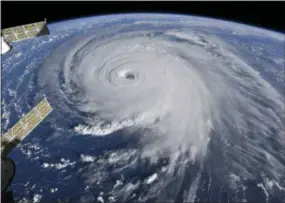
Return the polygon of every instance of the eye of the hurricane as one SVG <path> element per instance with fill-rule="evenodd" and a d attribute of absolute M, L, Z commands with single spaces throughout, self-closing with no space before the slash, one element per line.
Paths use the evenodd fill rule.
<path fill-rule="evenodd" d="M 119 77 L 126 79 L 132 81 L 130 80 L 135 80 L 136 78 L 136 73 L 132 71 L 128 70 L 122 70 L 117 73 Z"/>
<path fill-rule="evenodd" d="M 123 68 L 125 69 L 116 70 L 116 69 L 111 71 L 109 74 L 109 80 L 111 83 L 112 84 L 116 86 L 125 86 L 134 85 L 139 83 L 143 80 L 144 76 L 136 69 L 138 68 Z"/>
<path fill-rule="evenodd" d="M 125 76 L 124 77 L 129 80 L 134 80 L 135 79 L 135 75 L 132 73 L 125 73 Z"/>

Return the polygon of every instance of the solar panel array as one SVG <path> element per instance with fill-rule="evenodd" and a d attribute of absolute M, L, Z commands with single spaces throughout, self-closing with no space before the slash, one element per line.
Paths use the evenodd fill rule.
<path fill-rule="evenodd" d="M 1 143 L 1 152 L 5 154 L 7 154 L 20 142 L 38 125 L 39 125 L 52 110 L 52 108 L 48 102 L 45 97 L 37 106 L 36 106 L 28 113 L 21 119 L 7 132 L 2 136 Z"/>
<path fill-rule="evenodd" d="M 12 41 L 17 41 L 25 39 L 33 38 L 38 36 L 43 35 L 49 34 L 49 32 L 47 26 L 46 21 L 41 21 L 43 22 L 38 22 L 24 25 L 8 28 L 2 30 L 2 34 L 5 40 L 9 43 L 14 42 Z"/>

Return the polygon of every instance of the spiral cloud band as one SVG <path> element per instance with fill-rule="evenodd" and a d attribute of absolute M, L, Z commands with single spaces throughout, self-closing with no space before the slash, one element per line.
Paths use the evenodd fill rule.
<path fill-rule="evenodd" d="M 232 172 L 248 179 L 253 178 L 261 172 L 269 179 L 279 182 L 284 178 L 285 170 L 280 155 L 270 144 L 264 147 L 270 133 L 275 129 L 274 141 L 284 149 L 284 141 L 282 137 L 282 126 L 284 106 L 283 102 L 284 98 L 249 65 L 239 56 L 235 54 L 234 48 L 217 37 L 208 35 L 187 29 L 170 29 L 158 30 L 154 27 L 147 28 L 142 26 L 136 30 L 132 30 L 127 27 L 115 27 L 109 30 L 91 31 L 83 35 L 77 36 L 61 45 L 45 62 L 39 73 L 39 83 L 46 91 L 51 100 L 57 101 L 54 105 L 63 112 L 72 114 L 81 119 L 73 127 L 73 131 L 81 135 L 107 136 L 123 129 L 129 137 L 138 134 L 142 147 L 138 156 L 142 158 L 148 158 L 154 162 L 164 157 L 169 157 L 169 164 L 161 181 L 168 184 L 172 181 L 171 176 L 176 172 L 181 179 L 186 175 L 190 163 L 197 163 L 202 168 L 207 166 L 206 162 L 208 153 L 215 153 L 208 143 L 213 139 L 221 140 L 220 148 L 227 150 L 225 165 Z M 200 176 L 198 171 L 191 182 L 186 200 L 193 200 Z M 161 189 L 162 182 L 158 181 L 150 187 L 150 194 Z M 262 159 L 266 163 L 263 167 L 259 167 L 255 164 Z"/>

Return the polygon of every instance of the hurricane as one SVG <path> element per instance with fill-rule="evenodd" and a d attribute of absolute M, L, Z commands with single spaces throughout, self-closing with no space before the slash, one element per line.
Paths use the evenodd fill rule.
<path fill-rule="evenodd" d="M 269 82 L 253 67 L 249 64 L 245 56 L 239 54 L 238 49 L 218 36 L 199 31 L 190 27 L 168 26 L 126 23 L 127 24 L 99 29 L 92 29 L 67 39 L 45 58 L 37 70 L 35 82 L 51 103 L 57 116 L 51 121 L 56 128 L 76 134 L 77 138 L 91 137 L 89 146 L 96 145 L 97 139 L 110 139 L 114 136 L 133 141 L 127 148 L 112 150 L 107 159 L 95 162 L 93 157 L 80 156 L 88 164 L 75 173 L 89 187 L 103 188 L 105 194 L 111 191 L 113 196 L 108 200 L 127 201 L 137 199 L 143 202 L 152 200 L 163 201 L 179 201 L 192 202 L 203 199 L 200 193 L 222 185 L 226 195 L 232 201 L 246 202 L 254 182 L 259 179 L 258 187 L 264 191 L 267 201 L 277 194 L 284 195 L 285 168 L 284 105 L 284 95 Z M 113 185 L 109 184 L 113 177 L 118 177 L 123 174 L 124 178 Z M 89 193 L 80 201 L 91 202 L 93 193 Z M 138 178 L 135 171 L 145 174 L 145 178 Z M 145 173 L 146 166 L 152 173 Z"/>

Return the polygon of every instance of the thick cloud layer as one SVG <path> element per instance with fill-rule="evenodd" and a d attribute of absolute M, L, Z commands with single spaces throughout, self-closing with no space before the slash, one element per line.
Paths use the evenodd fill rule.
<path fill-rule="evenodd" d="M 134 157 L 149 158 L 154 164 L 161 158 L 169 158 L 169 162 L 160 178 L 150 186 L 149 195 L 167 188 L 170 184 L 177 185 L 177 191 L 192 164 L 198 165 L 199 170 L 195 172 L 195 178 L 189 181 L 187 195 L 183 198 L 190 201 L 194 199 L 201 176 L 201 171 L 213 165 L 208 164 L 210 155 L 215 153 L 215 149 L 209 146 L 210 140 L 220 140 L 220 146 L 214 146 L 223 150 L 224 167 L 230 172 L 246 179 L 254 179 L 262 176 L 281 184 L 285 174 L 284 159 L 284 127 L 282 123 L 284 119 L 284 98 L 250 66 L 243 59 L 232 52 L 234 48 L 227 44 L 221 39 L 188 29 L 158 29 L 154 27 L 140 26 L 130 25 L 122 28 L 118 27 L 91 32 L 74 38 L 64 43 L 46 60 L 39 73 L 39 82 L 60 112 L 68 113 L 80 117 L 80 121 L 73 127 L 73 131 L 82 135 L 107 136 L 119 130 L 124 130 L 128 136 L 140 136 L 141 147 Z M 177 174 L 177 180 L 173 179 L 173 174 Z M 120 191 L 125 193 L 128 189 L 124 188 Z M 166 194 L 162 199 L 168 199 Z"/>

